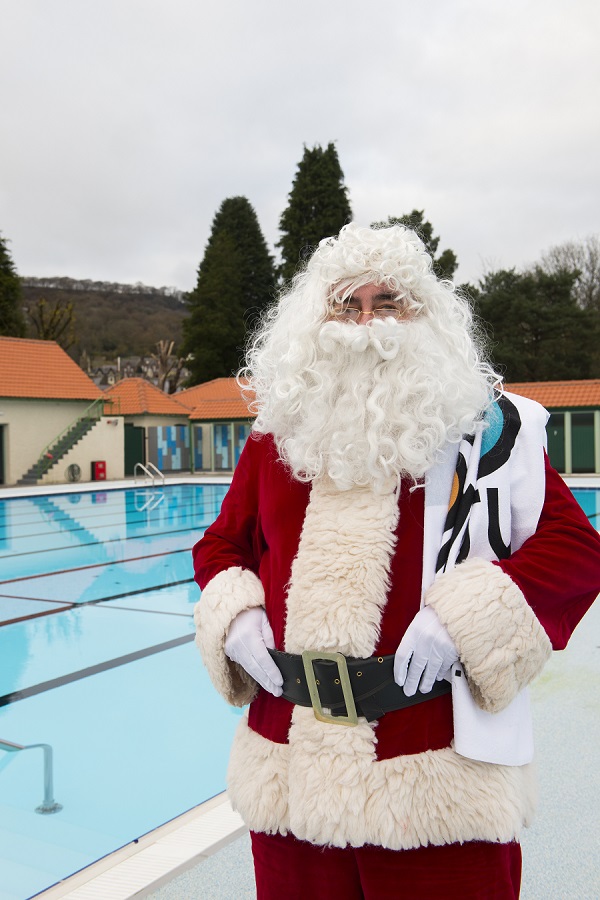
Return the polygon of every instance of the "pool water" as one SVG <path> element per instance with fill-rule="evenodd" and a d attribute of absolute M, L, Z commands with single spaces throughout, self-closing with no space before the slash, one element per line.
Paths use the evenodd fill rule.
<path fill-rule="evenodd" d="M 53 799 L 63 807 L 55 814 L 36 813 L 44 798 L 44 762 L 41 748 L 16 753 L 0 750 L 0 900 L 24 900 L 223 790 L 229 745 L 239 718 L 212 689 L 193 641 L 193 606 L 200 594 L 192 579 L 190 548 L 217 514 L 228 485 L 173 485 L 159 490 L 108 490 L 0 501 L 0 740 L 22 745 L 48 743 L 53 749 Z"/>
<path fill-rule="evenodd" d="M 578 502 L 594 527 L 600 531 L 600 488 L 572 488 L 572 492 L 575 498 Z"/>

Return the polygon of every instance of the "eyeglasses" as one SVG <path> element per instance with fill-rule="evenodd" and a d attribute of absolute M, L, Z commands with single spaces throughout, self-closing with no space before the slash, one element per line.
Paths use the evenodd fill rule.
<path fill-rule="evenodd" d="M 389 317 L 399 320 L 405 315 L 407 309 L 396 306 L 386 305 L 378 307 L 371 311 L 364 311 L 359 307 L 351 306 L 337 305 L 331 309 L 331 316 L 344 321 L 350 321 L 357 322 L 361 315 L 371 316 L 375 319 L 382 320 Z"/>

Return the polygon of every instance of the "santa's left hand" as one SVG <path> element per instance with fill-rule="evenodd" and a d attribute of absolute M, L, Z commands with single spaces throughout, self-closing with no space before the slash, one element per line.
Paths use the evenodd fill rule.
<path fill-rule="evenodd" d="M 404 635 L 395 655 L 394 666 L 394 679 L 398 685 L 403 686 L 406 696 L 413 696 L 418 688 L 423 693 L 428 693 L 432 688 L 436 680 L 441 680 L 449 674 L 449 670 L 459 657 L 453 641 L 432 607 L 424 607 L 415 616 Z"/>

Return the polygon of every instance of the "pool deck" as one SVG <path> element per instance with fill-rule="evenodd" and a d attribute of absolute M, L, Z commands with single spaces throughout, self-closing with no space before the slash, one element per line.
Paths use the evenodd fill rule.
<path fill-rule="evenodd" d="M 0 500 L 21 498 L 31 496 L 38 496 L 96 491 L 154 487 L 159 488 L 163 486 L 163 482 L 157 478 L 153 482 L 148 479 L 135 478 L 132 476 L 124 479 L 99 481 L 89 481 L 72 483 L 0 486 Z M 173 475 L 165 475 L 164 485 L 189 484 L 230 484 L 233 476 L 227 472 L 206 474 L 184 473 Z M 600 478 L 597 479 L 600 487 Z"/>
<path fill-rule="evenodd" d="M 192 867 L 210 858 L 221 859 L 217 852 L 226 847 L 237 847 L 236 839 L 248 832 L 238 814 L 233 811 L 224 794 L 220 794 L 198 807 L 120 849 L 36 896 L 45 900 L 124 900 L 148 896 L 163 884 L 169 884 L 181 873 L 185 873 Z"/>
<path fill-rule="evenodd" d="M 12 486 L 0 485 L 0 500 L 20 498 L 29 496 L 77 493 L 88 491 L 116 490 L 127 488 L 142 488 L 152 486 L 151 481 L 130 477 L 122 480 L 114 480 L 57 484 L 42 484 L 27 486 Z M 165 475 L 165 484 L 230 484 L 233 476 L 227 473 L 198 474 L 194 473 L 182 473 L 177 475 Z M 596 489 L 600 488 L 600 475 L 570 475 L 562 476 L 569 487 L 574 488 L 587 488 Z M 162 487 L 162 482 L 156 482 L 153 486 L 157 488 Z"/>

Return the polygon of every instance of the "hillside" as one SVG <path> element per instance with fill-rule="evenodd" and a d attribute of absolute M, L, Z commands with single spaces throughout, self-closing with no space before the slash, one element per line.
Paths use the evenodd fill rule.
<path fill-rule="evenodd" d="M 67 351 L 78 362 L 84 349 L 92 359 L 104 358 L 113 359 L 119 356 L 145 356 L 154 352 L 157 341 L 164 339 L 174 340 L 177 348 L 181 340 L 182 323 L 187 311 L 181 293 L 169 288 L 154 288 L 143 285 L 124 285 L 100 282 L 78 281 L 66 278 L 22 278 L 23 304 L 25 308 L 44 298 L 51 307 L 56 303 L 73 303 L 75 322 L 75 342 Z M 32 328 L 28 336 L 37 337 Z"/>

